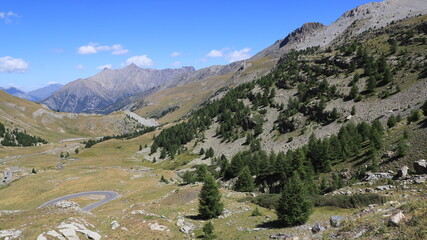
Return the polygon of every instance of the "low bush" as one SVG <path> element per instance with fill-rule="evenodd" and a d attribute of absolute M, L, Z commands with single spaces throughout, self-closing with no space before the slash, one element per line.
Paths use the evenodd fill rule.
<path fill-rule="evenodd" d="M 330 195 L 322 196 L 320 195 L 314 198 L 314 202 L 316 207 L 325 206 L 333 206 L 343 208 L 356 208 L 363 207 L 367 206 L 371 204 L 383 204 L 387 201 L 387 197 L 376 194 L 357 194 L 353 195 L 333 195 L 335 196 Z"/>
<path fill-rule="evenodd" d="M 264 195 L 260 195 L 252 199 L 251 202 L 265 208 L 271 209 L 275 209 L 276 207 L 276 205 L 281 196 L 280 194 L 262 194 Z"/>

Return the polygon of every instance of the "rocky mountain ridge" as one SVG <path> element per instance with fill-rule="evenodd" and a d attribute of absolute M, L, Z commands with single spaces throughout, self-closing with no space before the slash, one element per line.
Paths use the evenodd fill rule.
<path fill-rule="evenodd" d="M 79 79 L 68 84 L 42 102 L 52 109 L 67 112 L 104 113 L 108 113 L 119 109 L 124 106 L 119 105 L 114 109 L 109 109 L 109 107 L 137 94 L 151 91 L 167 84 L 171 84 L 182 75 L 186 73 L 195 71 L 193 67 L 185 67 L 178 69 L 167 69 L 161 70 L 140 68 L 133 63 L 121 69 L 114 70 L 107 68 L 96 75 L 85 79 Z"/>

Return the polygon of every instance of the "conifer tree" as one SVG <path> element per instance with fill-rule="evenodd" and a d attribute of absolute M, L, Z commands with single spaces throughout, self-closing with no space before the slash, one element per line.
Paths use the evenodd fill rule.
<path fill-rule="evenodd" d="M 388 120 L 387 122 L 387 126 L 390 128 L 394 127 L 395 125 L 396 127 L 397 120 L 396 122 L 396 117 L 393 115 L 391 115 Z"/>
<path fill-rule="evenodd" d="M 248 166 L 245 166 L 241 172 L 238 177 L 238 179 L 235 185 L 235 190 L 241 192 L 251 192 L 255 190 L 253 179 L 250 170 Z"/>
<path fill-rule="evenodd" d="M 366 85 L 366 89 L 368 93 L 370 93 L 374 92 L 377 85 L 377 82 L 375 77 L 371 76 L 367 81 Z"/>
<path fill-rule="evenodd" d="M 206 158 L 210 158 L 214 156 L 214 151 L 212 147 L 210 147 L 206 152 L 205 154 Z"/>
<path fill-rule="evenodd" d="M 401 139 L 398 144 L 397 149 L 397 157 L 403 157 L 407 155 L 407 149 L 408 147 L 404 139 Z"/>
<path fill-rule="evenodd" d="M 211 221 L 207 222 L 203 227 L 203 232 L 204 234 L 203 239 L 212 239 L 216 238 L 216 235 L 214 233 L 214 227 Z"/>
<path fill-rule="evenodd" d="M 287 182 L 279 200 L 276 211 L 279 220 L 286 226 L 292 226 L 301 225 L 307 222 L 312 212 L 312 203 L 308 198 L 305 186 L 301 180 L 296 172 Z"/>
<path fill-rule="evenodd" d="M 199 215 L 204 219 L 210 219 L 218 217 L 222 213 L 224 206 L 221 200 L 221 195 L 218 187 L 212 175 L 208 174 L 205 179 L 205 181 L 200 193 L 199 198 Z"/>
<path fill-rule="evenodd" d="M 354 84 L 351 89 L 349 93 L 349 98 L 351 99 L 355 99 L 359 94 L 359 89 L 357 85 L 355 84 Z"/>

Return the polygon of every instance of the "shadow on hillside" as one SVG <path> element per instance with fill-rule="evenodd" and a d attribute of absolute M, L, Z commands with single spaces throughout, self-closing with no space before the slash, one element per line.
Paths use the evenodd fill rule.
<path fill-rule="evenodd" d="M 283 224 L 284 223 L 278 220 L 275 220 L 271 221 L 258 224 L 255 226 L 260 228 L 275 229 L 284 228 Z"/>
<path fill-rule="evenodd" d="M 193 220 L 206 220 L 199 215 L 188 215 L 186 216 L 185 217 L 185 218 Z"/>
<path fill-rule="evenodd" d="M 427 119 L 426 119 L 421 122 L 419 124 L 421 128 L 427 128 Z"/>

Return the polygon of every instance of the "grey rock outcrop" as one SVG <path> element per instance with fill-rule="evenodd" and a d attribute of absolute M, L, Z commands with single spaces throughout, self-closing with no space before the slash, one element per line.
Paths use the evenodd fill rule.
<path fill-rule="evenodd" d="M 427 161 L 424 159 L 420 159 L 422 160 L 415 161 L 414 164 L 414 168 L 416 172 L 416 173 L 421 174 L 427 174 Z"/>
<path fill-rule="evenodd" d="M 344 219 L 343 217 L 339 216 L 333 216 L 331 217 L 330 218 L 330 223 L 332 227 L 339 227 L 342 223 Z"/>

